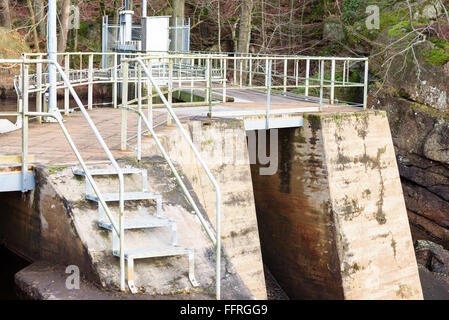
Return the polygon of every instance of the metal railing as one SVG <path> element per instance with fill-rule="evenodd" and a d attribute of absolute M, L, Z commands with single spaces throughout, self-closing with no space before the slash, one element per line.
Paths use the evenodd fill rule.
<path fill-rule="evenodd" d="M 137 135 L 138 143 L 137 152 L 139 161 L 141 158 L 141 133 L 142 133 L 140 120 L 142 119 L 148 130 L 154 139 L 159 150 L 163 156 L 196 214 L 203 227 L 216 249 L 216 299 L 219 300 L 221 295 L 221 195 L 219 186 L 191 139 L 183 127 L 179 119 L 173 109 L 170 103 L 165 97 L 161 89 L 154 79 L 151 72 L 148 67 L 140 57 L 133 59 L 127 59 L 123 61 L 124 65 L 124 74 L 122 87 L 123 91 L 122 97 L 124 100 L 121 107 L 125 112 L 122 116 L 122 146 L 126 145 L 126 122 L 127 124 L 126 112 L 131 111 L 137 114 L 139 118 Z M 153 129 L 153 124 L 150 123 L 142 111 L 142 78 L 141 73 L 142 69 L 145 74 L 163 102 L 169 114 L 173 119 L 180 131 L 183 137 L 187 142 L 214 187 L 216 194 L 216 229 L 215 236 L 203 216 L 187 188 L 178 173 L 175 167 L 156 134 Z M 128 98 L 128 79 L 127 74 L 129 63 L 136 62 L 139 81 L 137 82 L 138 86 L 138 94 L 137 98 L 138 106 L 137 110 L 128 106 L 127 96 Z M 152 119 L 151 111 L 149 108 L 149 115 Z"/>
<path fill-rule="evenodd" d="M 86 178 L 92 187 L 112 226 L 113 230 L 117 235 L 120 240 L 120 290 L 125 291 L 125 268 L 124 255 L 125 251 L 124 236 L 124 179 L 123 174 L 119 166 L 87 112 L 85 108 L 71 84 L 69 79 L 60 65 L 56 62 L 50 60 L 38 59 L 31 60 L 23 59 L 0 59 L 0 64 L 21 64 L 21 106 L 19 112 L 0 112 L 0 117 L 8 117 L 15 116 L 22 117 L 22 141 L 21 145 L 22 151 L 22 189 L 24 189 L 27 169 L 28 141 L 28 123 L 29 117 L 47 117 L 55 119 L 62 131 L 71 148 L 85 173 Z M 40 65 L 41 69 L 43 64 L 53 64 L 59 73 L 95 136 L 114 168 L 119 178 L 119 226 L 115 221 L 112 214 L 90 172 L 63 122 L 60 114 L 39 111 L 35 112 L 29 112 L 28 107 L 29 65 Z"/>

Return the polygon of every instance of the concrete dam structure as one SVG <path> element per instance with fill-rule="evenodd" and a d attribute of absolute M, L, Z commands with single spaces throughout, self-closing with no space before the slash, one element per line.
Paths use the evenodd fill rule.
<path fill-rule="evenodd" d="M 17 112 L 0 112 L 3 124 L 0 139 L 0 238 L 6 247 L 33 263 L 15 275 L 16 284 L 27 299 L 51 299 L 267 299 L 267 268 L 287 297 L 294 299 L 418 299 L 423 297 L 389 126 L 385 113 L 367 109 L 368 59 L 289 56 L 263 56 L 247 54 L 139 53 L 58 53 L 62 66 L 48 54 L 25 54 L 22 60 L 0 60 L 0 64 L 18 64 L 21 73 L 15 80 L 18 98 Z M 353 88 L 363 91 L 362 103 L 339 100 L 338 91 Z M 112 101 L 106 105 L 95 104 L 94 88 L 110 89 Z M 361 83 L 350 81 L 356 65 L 366 72 Z M 80 276 L 79 290 L 72 290 L 71 272 Z M 87 87 L 87 97 L 81 100 L 77 87 Z"/>

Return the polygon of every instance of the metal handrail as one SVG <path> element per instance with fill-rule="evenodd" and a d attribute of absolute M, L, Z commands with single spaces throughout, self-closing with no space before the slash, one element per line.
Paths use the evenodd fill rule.
<path fill-rule="evenodd" d="M 151 82 L 152 85 L 156 90 L 167 109 L 167 110 L 180 130 L 182 135 L 188 143 L 198 161 L 204 170 L 215 189 L 216 195 L 216 238 L 213 234 L 191 196 L 165 150 L 156 135 L 152 127 L 141 110 L 137 110 L 124 106 L 121 108 L 137 113 L 143 120 L 147 128 L 153 136 L 158 147 L 171 169 L 200 221 L 209 237 L 216 248 L 216 299 L 219 300 L 221 295 L 221 270 L 220 272 L 221 264 L 221 195 L 219 186 L 216 180 L 203 160 L 199 152 L 183 127 L 170 104 L 165 97 L 160 88 L 153 78 L 145 63 L 139 58 L 135 59 L 127 59 L 123 62 L 138 62 Z"/>
<path fill-rule="evenodd" d="M 123 292 L 125 288 L 124 237 L 124 178 L 123 173 L 115 159 L 107 146 L 98 130 L 88 114 L 85 108 L 60 65 L 56 61 L 35 59 L 36 60 L 28 60 L 22 59 L 18 60 L 10 59 L 0 59 L 0 64 L 8 63 L 31 64 L 35 64 L 40 63 L 45 64 L 53 64 L 61 75 L 64 81 L 86 120 L 94 133 L 95 137 L 102 147 L 117 173 L 119 180 L 119 226 L 115 223 L 110 210 L 105 201 L 89 170 L 65 126 L 59 113 L 29 112 L 22 107 L 22 112 L 17 112 L 17 115 L 28 116 L 41 116 L 54 118 L 60 126 L 67 140 L 85 173 L 87 179 L 91 185 L 113 228 L 120 240 L 120 287 Z M 22 156 L 22 167 L 25 167 L 26 158 Z"/>

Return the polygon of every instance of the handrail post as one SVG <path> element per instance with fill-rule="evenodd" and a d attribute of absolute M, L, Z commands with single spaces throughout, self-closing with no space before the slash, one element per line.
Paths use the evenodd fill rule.
<path fill-rule="evenodd" d="M 223 59 L 223 103 L 226 103 L 227 99 L 226 99 L 227 81 L 227 59 Z"/>
<path fill-rule="evenodd" d="M 88 110 L 92 110 L 93 104 L 93 55 L 91 54 L 89 55 L 88 72 Z"/>
<path fill-rule="evenodd" d="M 168 78 L 168 101 L 171 106 L 172 106 L 173 100 L 173 62 L 172 58 L 169 58 L 169 64 L 168 73 L 169 71 Z M 169 113 L 167 113 L 167 126 L 171 125 L 172 123 L 172 119 Z"/>
<path fill-rule="evenodd" d="M 148 106 L 148 120 L 151 126 L 153 126 L 153 89 L 150 78 L 148 76 L 147 78 L 147 82 Z M 149 67 L 149 71 L 151 74 L 152 70 L 152 60 L 148 60 Z"/>
<path fill-rule="evenodd" d="M 209 118 L 212 118 L 212 61 L 210 57 L 209 57 L 207 61 L 208 61 L 208 66 L 207 71 L 208 69 L 207 82 L 207 100 L 209 108 Z"/>
<path fill-rule="evenodd" d="M 36 66 L 36 78 L 37 76 L 36 87 L 39 89 L 36 93 L 36 111 L 38 112 L 42 112 L 42 96 L 43 98 L 42 89 L 42 63 L 38 62 Z M 37 123 L 40 124 L 42 123 L 42 117 L 38 115 L 37 119 Z"/>
<path fill-rule="evenodd" d="M 270 129 L 269 128 L 270 113 L 271 101 L 271 96 L 272 76 L 272 60 L 267 60 L 268 62 L 267 84 L 267 100 L 266 119 L 266 130 Z"/>
<path fill-rule="evenodd" d="M 243 61 L 242 56 L 239 60 L 239 85 L 241 89 L 243 86 Z"/>
<path fill-rule="evenodd" d="M 369 73 L 369 63 L 368 58 L 365 62 L 364 81 L 364 96 L 363 105 L 363 109 L 365 109 L 367 108 L 368 98 L 368 83 Z"/>
<path fill-rule="evenodd" d="M 335 73 L 336 63 L 335 59 L 332 59 L 331 66 L 331 87 L 330 100 L 330 104 L 333 105 L 335 101 Z"/>
<path fill-rule="evenodd" d="M 306 62 L 306 73 L 305 78 L 306 76 L 305 91 L 305 96 L 308 97 L 309 95 L 309 88 L 310 70 L 310 59 L 307 59 Z"/>
<path fill-rule="evenodd" d="M 253 77 L 253 72 L 252 59 L 250 56 L 249 63 L 249 87 L 252 87 Z"/>
<path fill-rule="evenodd" d="M 128 76 L 129 62 L 125 61 L 122 68 L 123 69 L 122 92 L 122 104 L 125 108 L 128 104 Z M 124 109 L 122 109 L 121 128 L 121 150 L 124 151 L 127 149 L 127 111 Z"/>
<path fill-rule="evenodd" d="M 28 149 L 28 100 L 29 78 L 29 66 L 26 64 L 22 64 L 22 106 L 21 110 L 22 122 L 22 192 L 26 192 L 26 183 L 28 167 L 27 163 Z"/>
<path fill-rule="evenodd" d="M 117 106 L 118 88 L 118 60 L 117 62 L 118 57 L 116 53 L 112 56 L 114 61 L 113 64 L 112 76 L 113 74 L 112 92 L 113 106 L 116 110 Z"/>
<path fill-rule="evenodd" d="M 284 96 L 287 92 L 287 88 L 288 72 L 288 60 L 286 59 L 284 59 L 284 67 L 283 84 L 284 87 L 283 90 Z"/>
<path fill-rule="evenodd" d="M 141 68 L 140 64 L 137 64 L 137 71 L 138 75 L 137 84 L 137 95 L 138 109 L 140 113 L 142 110 L 142 77 Z M 137 129 L 137 160 L 141 162 L 141 144 L 142 136 L 141 138 L 142 130 L 142 121 L 141 117 L 136 117 L 138 118 Z"/>
<path fill-rule="evenodd" d="M 67 86 L 66 86 L 64 90 L 64 114 L 67 115 L 69 114 L 69 90 Z M 69 76 L 70 77 L 69 73 L 70 71 L 70 55 L 68 54 L 66 54 L 65 59 L 65 71 Z"/>
<path fill-rule="evenodd" d="M 319 106 L 320 111 L 322 111 L 323 105 L 323 97 L 324 91 L 323 93 L 324 81 L 324 60 L 320 60 L 320 108 Z"/>

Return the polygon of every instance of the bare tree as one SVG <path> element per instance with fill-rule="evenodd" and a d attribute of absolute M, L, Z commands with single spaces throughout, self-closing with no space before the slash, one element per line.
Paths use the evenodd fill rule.
<path fill-rule="evenodd" d="M 35 49 L 36 49 L 38 53 L 40 51 L 39 44 L 39 39 L 37 31 L 37 26 L 36 19 L 34 11 L 34 8 L 31 0 L 27 0 L 27 4 L 30 12 L 30 14 L 32 25 L 33 37 Z"/>
<path fill-rule="evenodd" d="M 45 12 L 45 7 L 44 0 L 35 0 L 33 1 L 32 1 L 34 5 L 34 10 L 37 21 L 37 27 L 39 34 L 40 37 L 46 37 L 46 33 Z"/>
<path fill-rule="evenodd" d="M 63 0 L 61 11 L 61 27 L 59 36 L 58 41 L 58 51 L 61 52 L 65 52 L 67 46 L 69 23 L 70 8 L 71 4 L 71 0 Z"/>
<path fill-rule="evenodd" d="M 0 0 L 0 26 L 8 28 L 11 28 L 11 20 L 9 6 L 9 1 L 7 0 Z"/>
<path fill-rule="evenodd" d="M 241 0 L 241 4 L 240 8 L 241 12 L 240 17 L 239 33 L 238 40 L 237 52 L 245 53 L 249 52 L 249 47 L 251 38 L 252 20 L 253 0 Z"/>

